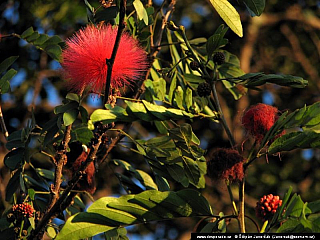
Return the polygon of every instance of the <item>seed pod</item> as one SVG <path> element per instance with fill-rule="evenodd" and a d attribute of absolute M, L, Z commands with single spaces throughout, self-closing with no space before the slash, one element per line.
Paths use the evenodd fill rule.
<path fill-rule="evenodd" d="M 209 83 L 205 82 L 201 83 L 200 83 L 197 88 L 197 92 L 200 97 L 205 97 L 210 95 L 211 93 L 211 87 Z"/>
<path fill-rule="evenodd" d="M 214 54 L 213 57 L 213 62 L 217 64 L 218 65 L 220 65 L 224 63 L 225 61 L 225 56 L 222 52 L 218 52 Z"/>
<path fill-rule="evenodd" d="M 196 61 L 192 61 L 190 64 L 190 68 L 193 70 L 198 70 L 199 68 L 200 67 L 198 62 Z"/>

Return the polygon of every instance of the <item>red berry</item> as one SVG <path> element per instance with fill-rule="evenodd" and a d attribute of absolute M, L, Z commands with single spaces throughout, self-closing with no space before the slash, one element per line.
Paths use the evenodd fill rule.
<path fill-rule="evenodd" d="M 257 218 L 258 217 L 262 219 L 263 221 L 271 219 L 276 212 L 278 207 L 280 207 L 282 204 L 282 200 L 280 200 L 279 196 L 273 196 L 272 194 L 268 194 L 270 195 L 265 196 L 258 201 L 255 210 Z"/>
<path fill-rule="evenodd" d="M 18 217 L 25 217 L 29 218 L 32 217 L 35 211 L 33 207 L 33 206 L 26 202 L 23 203 L 19 204 L 17 204 L 13 205 L 12 210 L 14 214 Z"/>

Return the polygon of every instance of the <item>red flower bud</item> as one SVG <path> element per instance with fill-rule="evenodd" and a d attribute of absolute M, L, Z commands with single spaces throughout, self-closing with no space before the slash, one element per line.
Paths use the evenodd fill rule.
<path fill-rule="evenodd" d="M 250 134 L 255 138 L 258 143 L 260 143 L 263 139 L 265 135 L 274 124 L 277 120 L 279 118 L 278 113 L 279 112 L 277 108 L 272 106 L 261 103 L 258 104 L 253 106 L 248 109 L 244 114 L 242 118 L 242 123 L 244 127 L 248 132 Z M 279 137 L 280 135 L 276 136 Z"/>
<path fill-rule="evenodd" d="M 217 148 L 210 152 L 207 157 L 207 173 L 210 178 L 215 179 L 223 179 L 231 181 L 242 180 L 244 176 L 243 165 L 244 159 L 237 150 L 222 148 Z"/>

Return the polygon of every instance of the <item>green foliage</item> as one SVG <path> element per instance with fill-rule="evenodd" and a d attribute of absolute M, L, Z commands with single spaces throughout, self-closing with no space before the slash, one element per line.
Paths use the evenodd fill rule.
<path fill-rule="evenodd" d="M 116 174 L 119 180 L 126 189 L 127 193 L 131 193 L 135 190 L 138 189 L 139 192 L 143 191 L 138 185 L 134 183 L 133 178 L 138 180 L 146 189 L 147 190 L 158 190 L 158 186 L 157 185 L 153 180 L 151 176 L 145 172 L 141 170 L 135 169 L 131 164 L 127 162 L 122 160 L 115 159 L 113 160 L 115 164 L 116 165 L 120 166 L 126 170 L 123 174 L 119 173 Z M 129 175 L 130 177 L 127 176 Z"/>
<path fill-rule="evenodd" d="M 1 94 L 6 93 L 10 90 L 10 85 L 9 81 L 16 75 L 17 71 L 13 69 L 10 69 L 1 77 L 0 82 L 0 92 Z M 18 56 L 14 56 L 10 57 L 1 62 L 0 67 L 0 75 L 1 75 L 17 60 Z"/>
<path fill-rule="evenodd" d="M 204 175 L 206 172 L 206 161 L 203 155 L 204 155 L 205 151 L 199 147 L 200 142 L 193 132 L 191 126 L 188 124 L 182 124 L 182 125 L 168 130 L 168 135 L 166 136 L 153 138 L 147 141 L 138 140 L 136 144 L 139 151 L 146 159 L 152 167 L 153 170 L 159 175 L 165 178 L 170 178 L 186 187 L 187 187 L 191 184 L 198 188 L 205 188 L 205 182 Z"/>
<path fill-rule="evenodd" d="M 62 52 L 62 50 L 59 44 L 63 43 L 62 42 L 61 38 L 57 35 L 55 35 L 51 37 L 46 34 L 40 34 L 36 31 L 33 30 L 33 27 L 30 27 L 21 34 L 20 37 L 29 43 L 33 45 L 39 49 L 46 52 L 47 54 L 55 60 L 60 61 L 60 56 Z"/>
<path fill-rule="evenodd" d="M 134 0 L 133 5 L 137 13 L 139 20 L 143 20 L 146 26 L 147 24 L 148 26 L 148 14 L 141 1 L 139 0 Z"/>
<path fill-rule="evenodd" d="M 298 109 L 291 113 L 286 112 L 281 115 L 277 121 L 267 133 L 262 142 L 260 146 L 264 146 L 268 141 L 272 140 L 275 136 L 281 132 L 286 129 L 294 129 L 294 130 L 274 140 L 268 149 L 268 153 L 272 154 L 283 151 L 288 151 L 293 150 L 299 148 L 319 148 L 319 137 L 318 128 L 320 123 L 319 112 L 319 102 L 317 102 L 312 105 L 308 106 Z M 302 128 L 302 130 L 297 130 L 293 128 Z"/>
<path fill-rule="evenodd" d="M 159 105 L 153 104 L 144 100 L 141 102 L 137 102 L 125 101 L 128 107 L 124 108 L 116 106 L 112 108 L 108 105 L 106 110 L 100 109 L 95 110 L 90 117 L 92 122 L 97 122 L 101 121 L 106 124 L 119 121 L 122 122 L 132 122 L 137 120 L 150 121 L 176 120 L 181 119 L 190 119 L 196 117 L 206 117 L 210 118 L 211 116 L 200 114 L 194 114 L 187 112 L 183 110 L 172 108 L 167 108 L 163 106 Z"/>
<path fill-rule="evenodd" d="M 30 202 L 42 216 L 48 216 L 48 208 L 57 195 L 58 204 L 57 209 L 49 218 L 56 217 L 66 221 L 62 227 L 45 221 L 43 229 L 51 239 L 77 239 L 90 238 L 101 233 L 107 239 L 128 239 L 126 226 L 185 217 L 204 217 L 206 221 L 197 230 L 204 233 L 209 232 L 226 233 L 229 229 L 228 221 L 242 217 L 232 194 L 238 182 L 227 183 L 233 210 L 231 215 L 214 215 L 208 200 L 214 202 L 215 207 L 223 202 L 215 193 L 215 184 L 206 187 L 207 164 L 204 156 L 207 151 L 200 147 L 200 139 L 210 148 L 224 145 L 238 150 L 247 161 L 246 169 L 257 158 L 264 154 L 264 150 L 270 154 L 302 148 L 319 148 L 320 107 L 318 102 L 289 113 L 285 111 L 267 133 L 260 144 L 233 140 L 232 131 L 240 132 L 227 126 L 242 108 L 232 109 L 233 105 L 242 106 L 242 102 L 234 103 L 224 94 L 227 89 L 237 101 L 244 95 L 251 96 L 251 90 L 265 90 L 266 83 L 289 88 L 305 88 L 308 84 L 307 77 L 298 77 L 287 74 L 245 73 L 240 66 L 240 62 L 237 56 L 225 50 L 232 39 L 227 33 L 229 28 L 241 38 L 243 33 L 240 15 L 228 0 L 208 0 L 228 26 L 221 25 L 208 34 L 209 38 L 201 37 L 189 40 L 188 35 L 199 36 L 192 29 L 176 25 L 171 21 L 165 26 L 165 21 L 169 21 L 172 12 L 166 12 L 170 3 L 164 0 L 163 5 L 144 5 L 147 1 L 131 0 L 127 2 L 126 28 L 138 40 L 154 60 L 146 79 L 137 80 L 138 92 L 118 98 L 116 104 L 106 104 L 104 109 L 86 109 L 85 96 L 69 93 L 60 105 L 54 108 L 54 117 L 37 125 L 32 112 L 31 120 L 21 129 L 11 132 L 5 145 L 9 151 L 5 153 L 4 164 L 11 173 L 5 190 L 5 200 L 12 204 L 24 201 Z M 278 208 L 272 219 L 266 221 L 261 231 L 283 233 L 320 231 L 320 200 L 308 203 L 303 201 L 301 195 L 293 194 L 291 187 L 283 198 L 282 206 Z M 30 27 L 20 35 L 13 34 L 44 51 L 54 60 L 60 60 L 62 41 L 57 35 L 51 37 L 45 34 L 41 34 Z M 88 22 L 97 25 L 102 23 L 115 25 L 119 23 L 119 10 L 120 0 L 114 1 L 110 7 L 97 6 L 98 2 L 83 0 L 87 11 Z M 129 194 L 118 197 L 103 197 L 93 202 L 86 212 L 85 195 L 90 196 L 83 187 L 93 178 L 103 180 L 100 185 L 106 185 L 116 194 L 123 189 Z M 19 58 L 14 56 L 6 59 L 0 64 L 0 93 L 7 93 L 10 89 L 9 81 L 18 71 L 8 68 Z M 47 8 L 37 10 L 51 16 L 56 20 L 68 14 L 68 7 L 76 3 L 68 1 L 59 6 L 59 17 L 53 10 L 58 3 L 40 3 Z M 260 16 L 265 7 L 265 0 L 242 0 L 238 2 L 246 6 L 251 16 Z M 3 217 L 0 221 L 0 236 L 19 238 L 14 231 L 18 221 L 11 224 Z M 197 90 L 199 83 L 208 82 L 212 95 L 208 97 L 199 97 Z M 24 220 L 29 235 L 39 222 L 34 217 Z M 226 61 L 220 65 L 211 61 L 215 52 L 223 52 Z M 73 156 L 72 144 L 63 144 L 65 139 L 85 145 Z M 115 151 L 109 153 L 114 146 L 124 146 L 128 152 Z M 256 198 L 259 191 L 249 184 L 250 194 Z M 90 160 L 95 160 L 86 170 L 73 171 L 82 167 Z M 226 131 L 229 140 L 222 136 L 218 125 Z M 267 55 L 272 54 L 272 49 L 267 51 L 259 44 L 261 51 Z M 100 164 L 107 159 L 112 171 Z M 25 67 L 32 76 L 37 76 L 37 72 Z M 283 174 L 281 182 L 292 182 Z M 255 69 L 260 63 L 256 58 L 249 59 L 256 64 Z M 59 166 L 59 158 L 65 152 L 61 159 L 68 160 Z M 59 175 L 63 183 L 55 186 Z M 78 177 L 78 183 L 70 181 L 71 177 Z M 270 180 L 260 173 L 265 184 Z M 265 70 L 256 71 L 279 72 L 279 69 Z M 24 86 L 19 86 L 17 91 L 24 93 Z M 192 24 L 201 25 L 196 19 L 192 18 Z M 3 216 L 12 209 L 8 204 Z M 224 106 L 220 106 L 219 98 L 224 98 Z M 256 26 L 253 20 L 244 25 Z M 195 68 L 190 67 L 192 61 L 199 65 Z M 203 190 L 204 197 L 196 190 L 190 188 Z M 239 187 L 239 196 L 246 196 Z M 71 24 L 60 27 L 65 31 Z M 133 153 L 141 156 L 131 159 Z M 283 67 L 286 73 L 290 73 L 290 69 Z M 227 120 L 223 112 L 231 115 Z M 5 128 L 5 122 L 1 120 L 1 127 Z M 252 211 L 246 206 L 249 217 Z M 279 137 L 285 129 L 289 132 Z M 70 136 L 66 130 L 71 128 Z M 68 193 L 70 185 L 74 188 Z M 309 47 L 303 45 L 303 51 Z M 56 79 L 51 82 L 58 85 Z M 271 41 L 278 41 L 275 36 Z M 62 185 L 58 192 L 53 192 Z M 244 204 L 240 197 L 239 204 Z"/>
<path fill-rule="evenodd" d="M 267 83 L 271 83 L 276 84 L 282 86 L 286 86 L 296 88 L 303 88 L 307 86 L 309 82 L 301 77 L 294 76 L 281 74 L 274 74 L 254 73 L 250 73 L 241 76 L 237 78 L 234 82 L 241 84 L 246 87 L 249 88 L 254 88 L 258 86 L 260 86 Z"/>
<path fill-rule="evenodd" d="M 283 200 L 282 206 L 278 209 L 272 220 L 268 225 L 266 229 L 272 228 L 277 223 L 282 222 L 281 226 L 277 229 L 276 233 L 297 233 L 297 232 L 301 233 L 306 232 L 306 233 L 315 232 L 319 232 L 319 223 L 320 219 L 319 215 L 320 211 L 319 206 L 319 201 L 308 203 L 304 203 L 299 195 L 295 194 L 291 197 L 292 188 L 290 188 L 286 194 Z"/>
<path fill-rule="evenodd" d="M 96 201 L 88 208 L 87 212 L 77 214 L 68 219 L 64 227 L 56 239 L 60 240 L 73 238 L 74 239 L 80 239 L 94 236 L 105 231 L 108 235 L 108 232 L 119 227 L 139 223 L 145 223 L 151 221 L 170 219 L 180 217 L 203 216 L 208 216 L 212 215 L 212 210 L 206 199 L 198 192 L 194 190 L 186 189 L 177 192 L 165 191 L 167 192 L 162 192 L 154 190 L 148 190 L 136 195 L 126 195 L 118 198 L 110 197 L 105 197 Z"/>
<path fill-rule="evenodd" d="M 231 29 L 234 32 L 240 37 L 244 36 L 243 35 L 243 31 L 242 26 L 239 15 L 235 8 L 226 0 L 210 0 L 210 2 L 220 16 Z"/>
<path fill-rule="evenodd" d="M 211 59 L 214 52 L 223 47 L 228 43 L 228 39 L 224 38 L 225 35 L 228 30 L 229 29 L 223 26 L 225 25 L 220 25 L 219 27 L 212 36 L 208 38 L 206 45 L 206 48 L 208 59 Z"/>
<path fill-rule="evenodd" d="M 265 0 L 242 0 L 242 1 L 246 6 L 252 17 L 253 16 L 260 16 L 262 13 L 265 7 Z"/>

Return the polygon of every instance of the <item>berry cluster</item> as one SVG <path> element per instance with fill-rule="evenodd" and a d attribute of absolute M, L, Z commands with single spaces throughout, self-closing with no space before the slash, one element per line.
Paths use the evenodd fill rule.
<path fill-rule="evenodd" d="M 205 97 L 210 95 L 211 93 L 211 87 L 209 83 L 205 82 L 201 83 L 200 83 L 197 88 L 197 92 L 200 97 Z"/>
<path fill-rule="evenodd" d="M 27 218 L 33 217 L 33 215 L 35 211 L 33 207 L 29 203 L 23 202 L 25 203 L 17 204 L 13 205 L 12 209 L 13 213 L 17 215 L 18 217 L 20 216 L 25 217 L 29 217 Z"/>
<path fill-rule="evenodd" d="M 274 196 L 271 194 L 267 195 L 266 197 L 266 195 L 261 198 L 259 202 L 258 200 L 255 210 L 257 218 L 258 217 L 265 221 L 265 220 L 269 220 L 275 213 L 278 207 L 280 207 L 282 204 L 282 200 L 280 200 L 279 196 Z"/>

